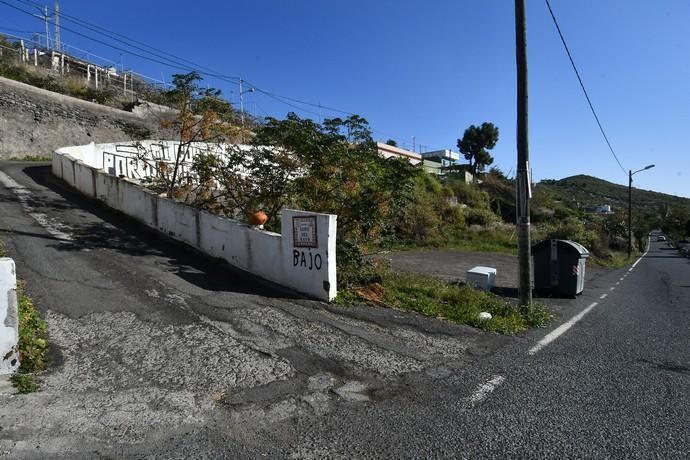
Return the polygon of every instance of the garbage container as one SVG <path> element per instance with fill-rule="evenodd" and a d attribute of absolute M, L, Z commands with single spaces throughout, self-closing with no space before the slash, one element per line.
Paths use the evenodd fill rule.
<path fill-rule="evenodd" d="M 534 273 L 534 288 L 538 291 L 549 291 L 553 294 L 575 297 L 583 291 L 584 287 L 586 260 L 589 256 L 589 251 L 579 243 L 568 240 L 551 239 L 543 241 L 535 245 L 532 249 Z"/>

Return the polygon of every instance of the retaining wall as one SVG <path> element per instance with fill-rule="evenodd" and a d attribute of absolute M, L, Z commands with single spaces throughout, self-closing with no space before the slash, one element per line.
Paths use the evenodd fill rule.
<path fill-rule="evenodd" d="M 141 115 L 101 105 L 45 90 L 22 83 L 0 77 L 0 159 L 30 155 L 47 156 L 54 150 L 69 143 L 105 142 L 110 139 L 127 139 L 137 131 L 150 131 L 152 137 L 164 136 L 166 131 L 161 126 L 161 120 L 175 118 L 170 113 L 156 110 L 146 111 L 140 110 Z"/>
<path fill-rule="evenodd" d="M 93 144 L 60 148 L 52 154 L 52 172 L 85 195 L 101 201 L 108 205 L 175 239 L 190 245 L 213 257 L 221 258 L 234 266 L 260 277 L 318 299 L 331 300 L 336 296 L 336 228 L 337 216 L 333 215 L 286 209 L 281 212 L 283 235 L 261 230 L 231 219 L 220 217 L 179 202 L 160 196 L 141 187 L 134 181 L 108 174 L 103 168 L 103 154 L 116 144 Z"/>
<path fill-rule="evenodd" d="M 9 258 L 0 258 L 0 375 L 5 375 L 13 373 L 19 366 L 19 361 L 17 352 L 18 332 L 18 309 L 16 291 L 16 274 L 14 261 Z"/>

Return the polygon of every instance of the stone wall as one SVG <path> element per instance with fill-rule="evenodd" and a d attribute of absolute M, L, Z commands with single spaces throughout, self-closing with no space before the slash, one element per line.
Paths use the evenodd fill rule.
<path fill-rule="evenodd" d="M 160 128 L 160 119 L 171 116 L 171 112 L 161 113 L 139 109 L 136 114 L 66 96 L 0 77 L 0 159 L 7 159 L 13 157 L 21 158 L 29 155 L 49 157 L 55 149 L 67 145 L 74 145 L 92 142 L 111 142 L 115 140 L 127 141 L 137 138 L 165 137 Z"/>

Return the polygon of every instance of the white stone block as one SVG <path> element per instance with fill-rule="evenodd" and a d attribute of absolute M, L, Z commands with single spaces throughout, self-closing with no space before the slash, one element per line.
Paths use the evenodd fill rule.
<path fill-rule="evenodd" d="M 467 271 L 466 280 L 467 283 L 477 288 L 488 291 L 495 287 L 496 274 L 497 272 L 495 268 L 481 266 L 477 266 Z"/>
<path fill-rule="evenodd" d="M 18 330 L 18 310 L 16 292 L 16 274 L 14 261 L 9 258 L 0 258 L 0 375 L 5 375 L 13 373 L 19 366 L 19 361 L 17 352 Z"/>

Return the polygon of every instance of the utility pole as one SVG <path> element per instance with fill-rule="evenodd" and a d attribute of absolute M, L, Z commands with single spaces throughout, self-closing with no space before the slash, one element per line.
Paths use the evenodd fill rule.
<path fill-rule="evenodd" d="M 48 8 L 46 4 L 43 11 L 44 15 L 45 30 L 46 40 L 46 48 L 50 50 L 49 33 L 49 27 L 48 18 L 49 20 L 48 12 Z"/>
<path fill-rule="evenodd" d="M 628 258 L 632 258 L 632 181 L 633 183 L 632 176 L 638 173 L 655 167 L 655 164 L 651 164 L 639 170 L 635 171 L 629 170 L 629 179 L 628 202 Z"/>
<path fill-rule="evenodd" d="M 415 136 L 412 136 L 412 151 L 414 152 L 416 151 L 416 147 L 415 140 L 416 142 Z"/>
<path fill-rule="evenodd" d="M 244 89 L 243 91 L 243 85 L 244 81 L 241 77 L 239 80 L 239 94 L 240 100 L 241 122 L 241 126 L 244 126 L 244 119 L 245 121 L 244 115 L 243 94 L 246 93 L 250 92 L 254 92 L 254 88 L 251 87 L 245 91 Z"/>
<path fill-rule="evenodd" d="M 239 80 L 239 89 L 240 101 L 241 121 L 241 125 L 244 126 L 244 119 L 243 98 L 243 80 L 241 77 Z"/>
<path fill-rule="evenodd" d="M 632 170 L 629 170 L 629 178 L 628 201 L 628 258 L 630 259 L 632 256 Z"/>
<path fill-rule="evenodd" d="M 241 121 L 241 125 L 244 126 L 244 118 L 243 97 L 243 80 L 241 77 L 239 80 L 239 89 L 240 101 Z"/>
<path fill-rule="evenodd" d="M 59 51 L 61 51 L 61 44 L 60 21 L 59 4 L 58 0 L 55 0 L 54 7 L 54 16 L 55 38 L 55 48 Z"/>
<path fill-rule="evenodd" d="M 528 129 L 528 79 L 525 4 L 525 0 L 515 0 L 516 44 L 517 84 L 517 178 L 516 182 L 517 208 L 518 244 L 519 253 L 518 257 L 519 299 L 519 306 L 529 306 L 532 302 L 532 271 L 529 198 L 531 194 L 530 187 L 529 166 Z"/>

